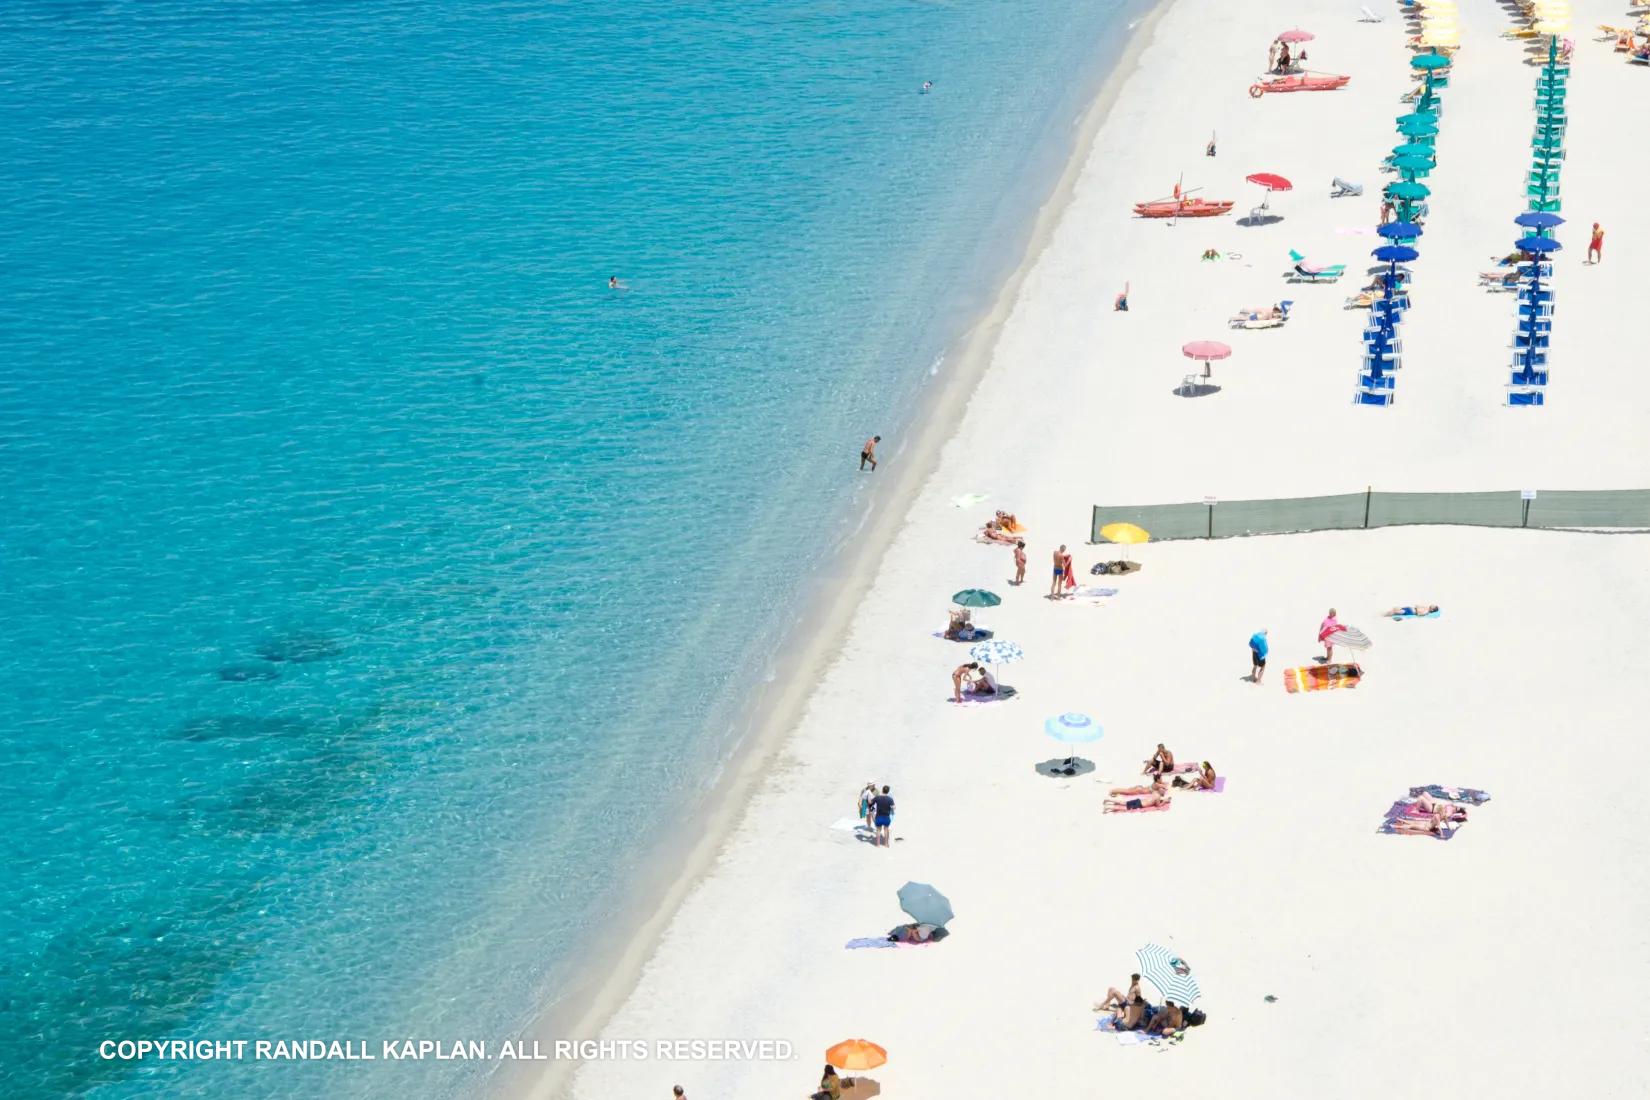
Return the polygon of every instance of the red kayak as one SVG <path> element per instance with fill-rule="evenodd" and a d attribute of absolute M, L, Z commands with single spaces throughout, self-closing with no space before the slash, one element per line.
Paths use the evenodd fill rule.
<path fill-rule="evenodd" d="M 1349 75 L 1319 74 L 1292 74 L 1258 82 L 1250 86 L 1249 93 L 1252 97 L 1258 98 L 1267 93 L 1334 90 L 1345 86 L 1351 80 Z"/>
<path fill-rule="evenodd" d="M 1137 203 L 1134 208 L 1135 215 L 1148 218 L 1189 217 L 1205 217 L 1222 215 L 1230 212 L 1234 205 L 1233 201 L 1217 201 L 1198 198 L 1180 198 Z"/>

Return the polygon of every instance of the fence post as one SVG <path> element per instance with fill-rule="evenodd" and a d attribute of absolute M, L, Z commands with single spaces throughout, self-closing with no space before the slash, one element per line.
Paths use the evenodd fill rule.
<path fill-rule="evenodd" d="M 1214 507 L 1213 503 L 1206 505 L 1208 520 L 1206 537 L 1212 540 L 1212 525 L 1213 517 Z"/>
<path fill-rule="evenodd" d="M 1363 528 L 1367 530 L 1369 526 L 1370 511 L 1372 494 L 1372 486 L 1366 486 L 1366 505 L 1363 526 Z"/>

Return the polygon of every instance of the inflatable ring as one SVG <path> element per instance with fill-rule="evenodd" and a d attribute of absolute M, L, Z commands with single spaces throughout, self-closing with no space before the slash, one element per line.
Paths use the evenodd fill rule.
<path fill-rule="evenodd" d="M 1224 257 L 1229 260 L 1242 260 L 1242 254 L 1238 252 L 1227 252 Z"/>
<path fill-rule="evenodd" d="M 1265 90 L 1263 85 L 1256 83 L 1249 86 L 1249 95 L 1253 98 L 1259 98 L 1263 95 Z"/>

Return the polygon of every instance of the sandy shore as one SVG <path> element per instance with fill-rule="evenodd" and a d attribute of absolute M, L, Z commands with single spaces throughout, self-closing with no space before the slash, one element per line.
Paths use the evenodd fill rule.
<path fill-rule="evenodd" d="M 1550 406 L 1539 411 L 1502 408 L 1513 303 L 1477 289 L 1475 274 L 1513 241 L 1534 81 L 1499 5 L 1463 0 L 1463 48 L 1450 89 L 1394 409 L 1353 408 L 1361 314 L 1339 308 L 1354 286 L 1286 286 L 1287 250 L 1363 269 L 1408 57 L 1398 16 L 1363 25 L 1346 6 L 1313 0 L 1276 16 L 1203 0 L 1176 0 L 1104 119 L 1056 225 L 1009 300 L 989 368 L 879 565 L 803 715 L 704 875 L 691 888 L 603 1037 L 788 1039 L 802 1052 L 794 1062 L 589 1061 L 572 1084 L 574 1096 L 755 1096 L 806 1095 L 830 1043 L 862 1034 L 892 1052 L 876 1077 L 890 1096 L 1068 1095 L 1083 1089 L 1220 1084 L 1223 1095 L 1374 1095 L 1419 1084 L 1486 1095 L 1637 1095 L 1650 1052 L 1626 1006 L 1649 959 L 1645 820 L 1631 782 L 1650 754 L 1633 732 L 1650 659 L 1632 639 L 1650 604 L 1644 537 L 1434 528 L 1149 546 L 1116 598 L 1099 606 L 1044 601 L 1051 546 L 1069 543 L 1083 571 L 1103 553 L 1086 545 L 1089 506 L 1358 490 L 1631 487 L 1647 483 L 1646 399 L 1629 346 L 1650 232 L 1627 209 L 1650 156 L 1622 130 L 1649 77 L 1581 33 L 1573 86 Z M 1211 1021 L 1173 1052 L 1124 1048 L 1095 1031 L 1089 1002 L 1126 977 L 1143 942 L 1170 944 L 1195 966 Z M 934 638 L 952 591 L 977 584 L 1006 596 L 982 621 L 1029 655 L 1004 673 L 1022 695 L 1009 703 L 957 709 L 945 700 L 963 648 Z M 1181 797 L 1166 815 L 1102 816 L 1104 789 L 1131 776 L 1158 740 L 1229 775 L 1224 794 Z M 1165 194 L 1177 177 L 1246 208 L 1261 197 L 1242 177 L 1259 170 L 1296 180 L 1273 225 L 1133 220 L 1131 203 Z M 1375 638 L 1359 690 L 1293 697 L 1282 690 L 1283 668 L 1310 661 L 1317 622 L 1331 605 Z M 1382 810 L 1414 784 L 1473 785 L 1495 796 L 1450 843 L 1376 835 Z M 1314 30 L 1310 67 L 1354 76 L 1341 93 L 1249 98 L 1269 40 L 1289 22 Z M 907 878 L 935 883 L 959 912 L 946 944 L 916 950 L 844 951 L 902 919 L 893 893 Z M 1074 709 L 1106 724 L 1091 776 L 1051 781 L 1032 767 L 1057 753 L 1041 722 Z M 876 851 L 833 828 L 869 778 L 892 784 L 900 806 L 893 851 Z M 1033 567 L 1024 590 L 1008 587 L 1008 553 L 969 538 L 998 505 L 1027 520 Z M 1214 367 L 1219 394 L 1177 397 L 1183 341 L 1227 339 L 1235 355 Z M 1230 312 L 1289 298 L 1297 305 L 1284 330 L 1227 333 Z M 1264 626 L 1274 641 L 1268 684 L 1249 685 L 1244 639 Z M 1415 599 L 1445 606 L 1437 621 L 1388 624 L 1376 612 Z M 1582 266 L 1587 222 L 1609 231 L 1605 264 Z M 1581 1005 L 1549 1017 L 1545 990 L 1575 984 Z M 1577 3 L 1577 26 L 1621 21 L 1613 5 Z M 1327 199 L 1335 174 L 1366 184 L 1364 198 Z M 1125 280 L 1133 284 L 1131 313 L 1109 311 Z M 991 499 L 966 510 L 950 501 L 973 491 Z M 1200 263 L 1206 247 L 1241 257 Z"/>

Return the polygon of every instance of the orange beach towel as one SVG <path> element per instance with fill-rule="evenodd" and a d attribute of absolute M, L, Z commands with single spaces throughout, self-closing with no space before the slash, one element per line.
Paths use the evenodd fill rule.
<path fill-rule="evenodd" d="M 1284 684 L 1288 693 L 1307 692 L 1357 687 L 1362 675 L 1361 665 L 1355 664 L 1332 664 L 1291 668 L 1284 670 Z"/>

